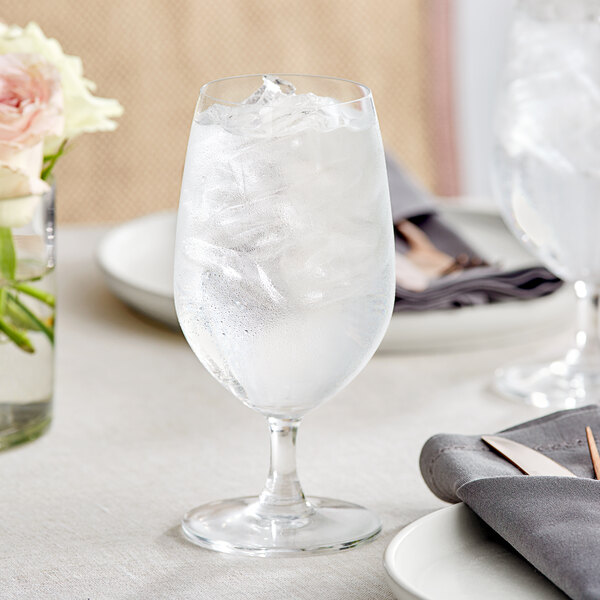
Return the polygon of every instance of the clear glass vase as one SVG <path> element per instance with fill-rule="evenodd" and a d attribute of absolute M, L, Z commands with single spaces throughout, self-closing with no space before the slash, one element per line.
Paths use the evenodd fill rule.
<path fill-rule="evenodd" d="M 54 213 L 55 185 L 42 196 L 28 196 L 0 201 L 0 450 L 37 438 L 47 429 L 50 423 L 53 391 L 54 361 L 55 282 L 54 275 L 55 256 L 54 251 Z"/>

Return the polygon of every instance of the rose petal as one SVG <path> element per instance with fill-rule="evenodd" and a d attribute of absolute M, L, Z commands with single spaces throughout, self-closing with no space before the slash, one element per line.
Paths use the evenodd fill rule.
<path fill-rule="evenodd" d="M 0 160 L 4 161 L 17 151 L 36 145 L 49 135 L 61 135 L 64 125 L 62 95 L 59 71 L 38 54 L 15 54 L 0 54 Z"/>

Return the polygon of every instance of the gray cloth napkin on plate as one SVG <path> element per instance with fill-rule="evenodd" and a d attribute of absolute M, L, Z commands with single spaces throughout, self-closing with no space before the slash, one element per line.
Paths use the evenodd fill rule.
<path fill-rule="evenodd" d="M 542 266 L 506 271 L 496 266 L 485 265 L 443 276 L 435 280 L 424 291 L 412 291 L 397 284 L 395 311 L 428 310 L 453 308 L 516 299 L 522 300 L 540 297 L 551 293 L 562 285 L 562 281 Z M 405 172 L 394 159 L 387 155 L 386 160 L 394 224 L 408 219 L 420 228 L 439 250 L 454 258 L 464 253 L 474 259 L 485 259 L 485 248 L 482 255 L 468 244 L 448 226 L 437 213 L 434 202 L 430 195 Z M 409 246 L 396 230 L 396 254 L 405 254 Z"/>
<path fill-rule="evenodd" d="M 561 411 L 502 431 L 500 435 L 534 448 L 571 470 L 577 477 L 527 476 L 486 446 L 478 436 L 440 434 L 429 439 L 423 448 L 420 459 L 421 472 L 429 488 L 440 498 L 449 502 L 464 502 L 535 567 L 574 600 L 600 599 L 600 481 L 593 479 L 593 471 L 585 436 L 585 426 L 590 425 L 596 434 L 600 434 L 600 406 L 588 406 L 580 409 Z"/>

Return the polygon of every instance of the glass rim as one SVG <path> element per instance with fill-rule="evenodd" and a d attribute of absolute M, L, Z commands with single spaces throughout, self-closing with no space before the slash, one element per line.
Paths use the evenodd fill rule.
<path fill-rule="evenodd" d="M 336 102 L 335 106 L 342 106 L 355 103 L 367 99 L 372 99 L 372 90 L 367 86 L 359 82 L 349 79 L 332 76 L 297 73 L 289 73 L 269 72 L 267 73 L 260 73 L 237 75 L 224 77 L 212 80 L 202 85 L 199 93 L 199 97 L 207 98 L 215 102 L 235 106 L 242 106 L 244 102 L 235 102 L 226 100 L 212 96 L 206 93 L 206 89 L 213 84 L 220 83 L 226 81 L 240 79 L 248 79 L 254 77 L 262 78 L 269 75 L 283 78 L 288 77 L 297 77 L 336 81 L 344 83 L 353 84 L 363 91 L 363 95 L 355 99 L 341 102 Z"/>

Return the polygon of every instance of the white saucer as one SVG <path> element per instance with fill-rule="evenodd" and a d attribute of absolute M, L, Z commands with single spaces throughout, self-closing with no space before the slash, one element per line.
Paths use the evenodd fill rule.
<path fill-rule="evenodd" d="M 430 311 L 422 313 L 402 313 L 394 316 L 387 333 L 380 347 L 380 351 L 429 351 L 511 343 L 554 332 L 571 322 L 574 314 L 574 303 L 567 285 L 561 290 L 547 297 L 523 302 L 510 302 L 442 311 Z M 113 293 L 132 308 L 173 328 L 178 328 L 173 301 L 173 258 L 176 214 L 172 212 L 162 212 L 145 216 L 115 227 L 102 240 L 97 251 L 98 262 Z M 500 262 L 505 268 L 516 268 L 531 265 L 534 261 L 509 232 L 497 214 L 478 210 L 453 208 L 445 211 L 445 219 L 468 241 L 481 250 L 489 261 Z"/>
<path fill-rule="evenodd" d="M 397 600 L 563 600 L 567 597 L 483 523 L 468 507 L 461 503 L 439 510 L 413 522 L 394 537 L 384 553 L 384 564 L 389 584 Z"/>

